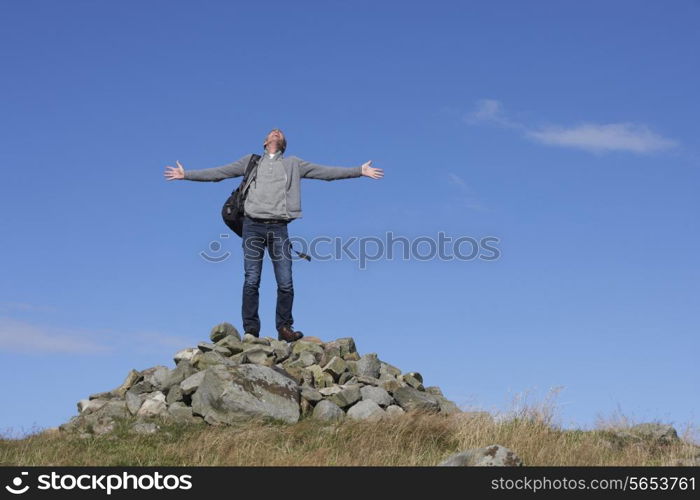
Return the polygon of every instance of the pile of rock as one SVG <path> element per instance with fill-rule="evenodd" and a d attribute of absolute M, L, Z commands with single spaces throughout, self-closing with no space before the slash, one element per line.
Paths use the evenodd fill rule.
<path fill-rule="evenodd" d="M 78 402 L 78 415 L 58 428 L 62 431 L 76 431 L 84 435 L 110 433 L 114 428 L 118 419 L 129 421 L 134 432 L 149 433 L 157 431 L 159 421 L 206 423 L 213 425 L 230 424 L 253 418 L 269 418 L 294 424 L 301 418 L 336 420 L 347 418 L 374 420 L 395 416 L 411 410 L 448 414 L 462 411 L 445 397 L 437 386 L 425 386 L 419 372 L 404 373 L 398 368 L 378 358 L 376 353 L 360 355 L 351 337 L 326 342 L 312 336 L 290 343 L 266 337 L 241 336 L 235 327 L 228 323 L 222 323 L 211 329 L 210 342 L 202 342 L 196 347 L 183 349 L 174 355 L 175 368 L 157 366 L 140 371 L 132 370 L 118 388 L 91 396 Z"/>

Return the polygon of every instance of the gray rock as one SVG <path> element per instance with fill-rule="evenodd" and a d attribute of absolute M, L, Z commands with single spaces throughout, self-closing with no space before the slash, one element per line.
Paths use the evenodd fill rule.
<path fill-rule="evenodd" d="M 356 346 L 353 338 L 349 337 L 344 337 L 346 338 L 341 338 L 334 341 L 339 346 L 340 350 L 340 355 L 346 359 L 345 356 L 357 353 Z"/>
<path fill-rule="evenodd" d="M 178 386 L 184 380 L 193 374 L 197 371 L 188 360 L 181 360 L 177 365 L 175 369 L 170 371 L 168 378 L 164 382 L 164 388 L 168 389 L 174 386 Z"/>
<path fill-rule="evenodd" d="M 395 378 L 401 374 L 401 370 L 398 368 L 390 364 L 380 360 L 380 375 L 388 375 Z"/>
<path fill-rule="evenodd" d="M 323 397 L 322 393 L 311 387 L 307 387 L 305 386 L 301 388 L 301 397 L 306 400 L 310 402 L 317 402 L 322 401 Z"/>
<path fill-rule="evenodd" d="M 376 353 L 370 353 L 361 356 L 359 360 L 356 364 L 356 373 L 354 374 L 376 379 L 379 377 L 381 365 Z"/>
<path fill-rule="evenodd" d="M 242 341 L 247 344 L 268 345 L 270 344 L 270 339 L 265 337 L 262 338 L 256 337 L 253 335 L 245 333 L 243 337 Z"/>
<path fill-rule="evenodd" d="M 106 416 L 102 416 L 89 423 L 88 426 L 89 431 L 98 436 L 108 434 L 114 431 L 116 424 L 113 418 Z"/>
<path fill-rule="evenodd" d="M 345 414 L 341 408 L 332 402 L 327 400 L 319 401 L 314 408 L 312 414 L 312 418 L 326 421 L 341 420 L 345 418 Z"/>
<path fill-rule="evenodd" d="M 342 387 L 339 385 L 333 385 L 331 386 L 318 389 L 318 392 L 323 396 L 330 396 L 334 394 L 336 394 L 342 391 L 344 387 Z"/>
<path fill-rule="evenodd" d="M 354 377 L 356 382 L 357 383 L 369 385 L 380 386 L 382 385 L 382 383 L 379 379 L 367 376 L 361 375 L 357 375 Z"/>
<path fill-rule="evenodd" d="M 199 370 L 205 370 L 210 367 L 218 365 L 225 365 L 230 366 L 239 364 L 238 362 L 232 358 L 228 358 L 214 351 L 210 351 L 194 358 L 193 359 L 194 366 Z"/>
<path fill-rule="evenodd" d="M 630 433 L 643 439 L 646 440 L 654 441 L 660 444 L 668 444 L 679 441 L 679 438 L 677 432 L 673 426 L 659 423 L 642 423 L 632 426 L 629 430 Z"/>
<path fill-rule="evenodd" d="M 125 400 L 127 408 L 131 415 L 136 415 L 142 404 L 145 398 L 147 397 L 147 393 L 137 393 L 129 389 L 125 395 Z"/>
<path fill-rule="evenodd" d="M 298 363 L 302 367 L 308 367 L 316 363 L 316 358 L 313 353 L 309 352 L 302 352 L 294 363 Z"/>
<path fill-rule="evenodd" d="M 400 416 L 405 414 L 405 412 L 400 406 L 394 405 L 389 405 L 385 410 L 387 416 L 391 417 L 395 417 Z"/>
<path fill-rule="evenodd" d="M 409 386 L 421 391 L 425 390 L 422 382 L 422 378 L 419 373 L 414 372 L 410 372 L 399 376 L 398 379 L 405 383 Z"/>
<path fill-rule="evenodd" d="M 342 358 L 340 346 L 336 343 L 332 341 L 323 345 L 323 354 L 320 360 L 319 364 L 324 367 L 328 364 L 330 360 L 336 357 Z"/>
<path fill-rule="evenodd" d="M 171 387 L 170 388 L 166 396 L 166 404 L 170 405 L 176 402 L 181 402 L 184 397 L 182 390 L 179 384 Z"/>
<path fill-rule="evenodd" d="M 156 433 L 160 428 L 158 425 L 152 422 L 145 422 L 139 421 L 131 425 L 130 432 L 136 434 L 142 434 L 147 435 Z"/>
<path fill-rule="evenodd" d="M 244 345 L 242 341 L 238 338 L 234 336 L 227 335 L 215 343 L 216 346 L 222 347 L 228 349 L 231 355 L 238 354 L 244 350 Z"/>
<path fill-rule="evenodd" d="M 386 392 L 392 393 L 401 387 L 407 386 L 404 382 L 394 379 L 385 379 L 381 380 L 379 386 L 388 391 Z"/>
<path fill-rule="evenodd" d="M 186 361 L 191 362 L 194 355 L 198 352 L 200 352 L 198 348 L 189 347 L 191 348 L 186 348 L 179 351 L 174 355 L 173 360 L 176 365 L 182 361 Z"/>
<path fill-rule="evenodd" d="M 155 389 L 151 383 L 143 380 L 132 386 L 128 391 L 137 394 L 148 393 L 153 391 Z"/>
<path fill-rule="evenodd" d="M 323 355 L 324 351 L 322 346 L 315 342 L 305 341 L 303 339 L 295 342 L 292 348 L 292 355 L 295 359 L 304 352 L 311 353 L 314 357 L 315 363 L 320 361 Z"/>
<path fill-rule="evenodd" d="M 119 418 L 121 419 L 129 417 L 129 412 L 127 408 L 125 400 L 112 400 L 108 401 L 98 409 L 92 412 L 93 415 L 100 416 L 104 416 L 112 418 Z"/>
<path fill-rule="evenodd" d="M 341 374 L 347 370 L 347 364 L 345 360 L 338 356 L 333 356 L 323 368 L 323 372 L 324 371 L 331 374 L 335 380 L 338 380 Z"/>
<path fill-rule="evenodd" d="M 89 399 L 92 400 L 96 399 L 103 400 L 108 400 L 113 398 L 116 396 L 111 392 L 113 391 L 106 391 L 104 392 L 95 393 L 90 395 L 89 394 Z"/>
<path fill-rule="evenodd" d="M 252 417 L 271 418 L 291 423 L 298 422 L 300 413 L 299 401 L 300 397 L 300 388 L 294 381 L 269 367 L 248 364 L 233 366 L 215 366 L 206 370 L 203 380 L 192 397 L 192 406 L 194 413 L 202 416 L 210 424 L 226 424 L 248 419 Z"/>
<path fill-rule="evenodd" d="M 352 405 L 361 399 L 360 385 L 346 385 L 341 391 L 334 394 L 330 395 L 327 399 L 342 408 L 346 408 Z"/>
<path fill-rule="evenodd" d="M 194 374 L 187 378 L 181 382 L 180 387 L 182 391 L 183 395 L 188 395 L 194 393 L 198 388 L 202 381 L 204 377 L 205 372 L 201 371 Z"/>
<path fill-rule="evenodd" d="M 378 404 L 381 407 L 387 407 L 393 403 L 393 399 L 386 390 L 382 388 L 373 386 L 365 386 L 360 389 L 362 400 L 371 400 Z"/>
<path fill-rule="evenodd" d="M 343 359 L 345 359 L 347 361 L 358 361 L 360 358 L 360 356 L 358 352 L 353 352 L 343 355 Z"/>
<path fill-rule="evenodd" d="M 393 397 L 402 408 L 407 411 L 416 410 L 431 412 L 437 412 L 440 410 L 440 406 L 435 396 L 408 386 L 400 387 L 393 392 Z"/>
<path fill-rule="evenodd" d="M 154 417 L 162 414 L 166 412 L 167 408 L 165 395 L 162 392 L 158 391 L 153 393 L 146 398 L 137 412 L 136 415 L 140 417 Z"/>
<path fill-rule="evenodd" d="M 215 343 L 227 336 L 232 336 L 240 340 L 241 338 L 240 334 L 234 326 L 227 322 L 223 322 L 213 327 L 210 333 L 210 340 Z"/>
<path fill-rule="evenodd" d="M 304 369 L 311 373 L 313 377 L 313 384 L 316 388 L 331 387 L 334 383 L 333 377 L 329 374 L 323 371 L 319 365 L 315 364 Z"/>
<path fill-rule="evenodd" d="M 194 423 L 197 421 L 194 416 L 192 408 L 180 402 L 169 405 L 167 415 L 168 420 L 179 423 Z"/>
<path fill-rule="evenodd" d="M 270 347 L 272 347 L 275 360 L 278 364 L 288 359 L 291 354 L 292 350 L 290 345 L 285 341 L 275 340 L 270 341 Z"/>
<path fill-rule="evenodd" d="M 258 347 L 254 348 L 245 350 L 245 358 L 246 362 L 255 364 L 264 365 L 270 366 L 273 362 L 273 358 L 264 350 Z"/>
<path fill-rule="evenodd" d="M 216 344 L 207 342 L 199 342 L 197 346 L 200 351 L 205 352 L 213 351 L 216 346 Z"/>
<path fill-rule="evenodd" d="M 500 445 L 487 446 L 487 447 L 472 449 L 452 455 L 442 462 L 437 465 L 441 466 L 523 466 L 522 461 L 513 451 Z"/>
<path fill-rule="evenodd" d="M 441 395 L 435 395 L 427 392 L 437 400 L 439 407 L 439 413 L 449 415 L 462 412 L 462 411 L 455 403 Z"/>
<path fill-rule="evenodd" d="M 97 399 L 84 399 L 77 402 L 78 410 L 81 413 L 89 414 L 99 409 L 103 406 L 108 402 L 107 400 Z"/>
<path fill-rule="evenodd" d="M 358 402 L 348 409 L 347 416 L 352 419 L 361 420 L 377 421 L 385 417 L 385 412 L 377 403 L 371 400 L 363 400 Z"/>
<path fill-rule="evenodd" d="M 441 390 L 438 386 L 427 386 L 429 387 L 425 387 L 425 391 L 431 394 L 438 396 L 444 396 L 444 395 Z"/>
<path fill-rule="evenodd" d="M 142 371 L 140 376 L 143 376 L 143 382 L 150 383 L 155 390 L 162 390 L 166 388 L 168 379 L 170 375 L 170 369 L 164 366 L 156 366 Z"/>

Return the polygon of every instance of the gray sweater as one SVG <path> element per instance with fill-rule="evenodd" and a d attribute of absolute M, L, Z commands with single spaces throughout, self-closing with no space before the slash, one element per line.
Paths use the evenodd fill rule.
<path fill-rule="evenodd" d="M 312 163 L 295 156 L 286 157 L 280 152 L 275 153 L 272 160 L 266 150 L 258 166 L 257 181 L 252 183 L 244 206 L 245 212 L 252 217 L 291 220 L 302 217 L 300 189 L 300 178 L 320 179 L 328 181 L 362 176 L 362 166 L 348 167 L 326 166 Z M 217 182 L 227 178 L 243 176 L 252 154 L 248 154 L 234 162 L 213 168 L 185 171 L 184 179 L 194 181 L 206 181 Z"/>

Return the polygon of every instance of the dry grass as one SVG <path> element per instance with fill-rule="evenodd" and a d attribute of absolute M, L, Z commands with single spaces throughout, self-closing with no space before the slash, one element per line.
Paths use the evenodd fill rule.
<path fill-rule="evenodd" d="M 121 425 L 111 437 L 82 438 L 49 431 L 40 432 L 18 440 L 0 439 L 0 465 L 45 466 L 75 465 L 152 466 L 184 465 L 211 466 L 217 465 L 388 466 L 435 465 L 454 452 L 498 443 L 514 450 L 526 465 L 608 466 L 613 465 L 674 465 L 674 460 L 693 457 L 699 452 L 696 446 L 684 441 L 665 445 L 649 442 L 626 443 L 610 439 L 611 429 L 602 428 L 590 431 L 562 429 L 554 420 L 552 400 L 536 406 L 522 406 L 494 420 L 461 414 L 449 416 L 410 413 L 400 417 L 375 423 L 352 421 L 325 423 L 307 419 L 293 425 L 254 421 L 231 427 L 213 427 L 205 425 L 164 425 L 160 433 L 148 436 L 128 434 L 126 425 Z M 619 429 L 631 424 L 616 422 L 614 427 Z"/>

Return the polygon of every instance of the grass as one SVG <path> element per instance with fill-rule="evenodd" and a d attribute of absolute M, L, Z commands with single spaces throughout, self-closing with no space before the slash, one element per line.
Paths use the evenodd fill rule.
<path fill-rule="evenodd" d="M 689 459 L 697 455 L 700 449 L 689 441 L 692 429 L 687 429 L 683 440 L 669 444 L 614 439 L 615 431 L 629 427 L 631 422 L 599 423 L 595 430 L 566 430 L 557 425 L 551 399 L 534 406 L 524 405 L 495 419 L 474 417 L 467 413 L 445 416 L 412 412 L 400 417 L 375 423 L 347 420 L 340 423 L 327 423 L 306 419 L 292 425 L 261 421 L 251 421 L 234 426 L 216 427 L 205 425 L 163 425 L 155 435 L 130 435 L 126 422 L 120 422 L 113 434 L 100 437 L 83 438 L 50 430 L 40 431 L 20 439 L 0 439 L 0 465 L 37 466 L 193 466 L 247 465 L 262 466 L 296 465 L 305 466 L 417 466 L 435 465 L 454 452 L 498 443 L 512 449 L 526 465 L 603 466 L 639 466 L 672 465 L 679 459 Z"/>

